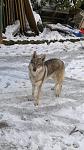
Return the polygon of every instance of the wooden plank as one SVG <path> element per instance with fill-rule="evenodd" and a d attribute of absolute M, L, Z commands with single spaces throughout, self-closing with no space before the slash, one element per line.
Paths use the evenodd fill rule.
<path fill-rule="evenodd" d="M 24 30 L 22 22 L 22 17 L 21 10 L 22 8 L 20 0 L 17 0 L 18 4 L 18 10 L 20 23 L 21 32 L 25 31 Z"/>
<path fill-rule="evenodd" d="M 5 19 L 6 23 L 6 27 L 8 24 L 8 1 L 6 0 L 5 3 L 5 9 L 6 9 L 5 13 L 5 17 L 6 21 Z"/>
<path fill-rule="evenodd" d="M 15 7 L 16 15 L 17 21 L 19 18 L 18 7 L 18 5 L 17 0 L 15 0 Z"/>
<path fill-rule="evenodd" d="M 30 26 L 31 30 L 35 32 L 37 36 L 38 34 L 39 36 L 39 31 L 37 26 L 36 23 L 33 13 L 32 6 L 31 8 L 30 0 L 24 0 L 24 4 L 26 17 Z"/>
<path fill-rule="evenodd" d="M 0 40 L 2 36 L 2 6 L 3 0 L 0 0 Z"/>
<path fill-rule="evenodd" d="M 24 7 L 24 1 L 22 0 L 20 0 L 21 4 L 21 11 L 22 21 L 22 25 L 25 32 L 26 22 L 25 14 Z"/>
<path fill-rule="evenodd" d="M 83 17 L 79 25 L 80 30 L 82 27 L 84 30 L 84 17 Z"/>

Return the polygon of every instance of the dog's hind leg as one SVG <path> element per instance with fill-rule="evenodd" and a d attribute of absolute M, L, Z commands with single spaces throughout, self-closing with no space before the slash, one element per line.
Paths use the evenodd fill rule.
<path fill-rule="evenodd" d="M 62 86 L 64 78 L 64 70 L 60 70 L 62 71 L 58 71 L 56 74 L 55 79 L 55 89 L 56 95 L 58 98 L 60 94 L 62 89 Z"/>
<path fill-rule="evenodd" d="M 62 87 L 62 83 L 56 83 L 55 87 L 56 97 L 60 97 L 59 96 L 61 92 Z"/>

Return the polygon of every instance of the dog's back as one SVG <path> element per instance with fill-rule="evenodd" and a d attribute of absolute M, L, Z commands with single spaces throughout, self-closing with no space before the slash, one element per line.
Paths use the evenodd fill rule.
<path fill-rule="evenodd" d="M 58 72 L 59 70 L 59 72 L 63 70 L 64 70 L 64 65 L 63 61 L 62 61 L 59 59 L 50 59 L 46 61 L 45 60 L 44 64 L 47 68 L 47 76 L 51 76 L 54 72 Z"/>

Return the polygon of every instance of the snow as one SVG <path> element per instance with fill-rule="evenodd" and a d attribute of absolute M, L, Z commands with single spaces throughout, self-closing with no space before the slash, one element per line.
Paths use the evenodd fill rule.
<path fill-rule="evenodd" d="M 37 0 L 38 5 L 41 5 L 41 0 Z"/>
<path fill-rule="evenodd" d="M 80 37 L 76 37 L 73 33 L 79 33 L 79 30 L 76 29 L 72 30 L 74 29 L 70 29 L 70 27 L 66 27 L 58 23 L 55 25 L 51 24 L 50 26 L 51 26 L 53 30 L 53 28 L 60 29 L 64 29 L 62 30 L 66 31 L 72 35 L 69 35 L 69 34 L 65 36 L 64 34 L 61 34 L 57 31 L 51 31 L 49 28 L 45 27 L 42 33 L 39 34 L 39 36 L 31 37 L 27 37 L 23 35 L 19 36 L 18 35 L 14 37 L 12 36 L 10 35 L 12 34 L 6 34 L 11 32 L 10 31 L 9 29 L 13 28 L 12 27 L 11 25 L 7 27 L 5 35 L 4 36 L 8 39 L 6 40 L 11 40 L 15 41 L 20 40 L 21 41 L 26 40 L 31 41 L 31 40 L 35 41 L 39 40 L 37 41 L 47 40 L 48 41 L 55 40 L 60 41 L 58 40 L 63 40 L 70 39 L 68 40 L 73 39 L 80 39 Z M 35 11 L 34 14 L 36 22 L 40 22 L 41 24 L 41 19 L 38 13 L 37 15 Z"/>
<path fill-rule="evenodd" d="M 72 0 L 69 0 L 71 6 L 74 6 L 74 4 Z"/>
<path fill-rule="evenodd" d="M 5 36 L 6 37 L 8 37 L 13 38 L 13 34 L 17 29 L 19 32 L 20 28 L 20 21 L 18 20 L 12 25 L 10 25 L 6 27 Z"/>
<path fill-rule="evenodd" d="M 59 42 L 59 38 L 68 38 L 68 36 L 64 37 L 57 32 L 48 30 L 49 29 L 44 29 L 44 32 L 37 37 L 27 38 L 37 40 L 40 39 L 47 39 L 49 40 L 54 39 L 58 39 L 58 42 L 47 44 L 48 43 L 40 44 L 31 44 L 19 45 L 17 44 L 9 46 L 4 45 L 0 43 L 0 125 L 3 121 L 8 124 L 8 127 L 0 127 L 0 150 L 48 150 L 46 149 L 53 150 L 84 150 L 84 81 L 84 41 L 74 42 L 76 43 L 68 42 Z M 63 60 L 65 64 L 65 79 L 63 85 L 62 92 L 59 98 L 56 98 L 53 90 L 54 84 L 52 80 L 48 80 L 42 87 L 42 92 L 39 106 L 35 107 L 31 94 L 31 83 L 29 79 L 28 70 L 28 66 L 32 53 L 36 50 L 38 54 L 45 53 L 46 55 L 46 59 L 53 58 L 57 57 Z M 25 35 L 23 38 L 18 36 L 19 37 L 12 37 L 13 40 L 18 40 L 16 39 L 25 40 Z M 75 126 L 78 131 L 70 135 Z"/>
<path fill-rule="evenodd" d="M 66 76 L 70 78 L 78 79 L 79 80 L 83 80 L 84 82 L 84 58 L 80 59 L 82 60 L 78 59 L 80 60 L 72 60 L 71 62 L 66 69 Z M 70 72 L 71 72 L 71 73 L 70 74 Z"/>
<path fill-rule="evenodd" d="M 36 22 L 36 23 L 39 22 L 42 24 L 42 21 L 40 15 L 38 14 L 34 11 L 33 11 Z"/>

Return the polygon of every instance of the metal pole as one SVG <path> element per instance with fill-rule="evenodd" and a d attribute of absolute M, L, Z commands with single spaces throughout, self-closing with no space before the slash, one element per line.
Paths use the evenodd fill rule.
<path fill-rule="evenodd" d="M 3 3 L 2 5 L 3 1 L 4 0 L 0 0 L 0 39 L 2 36 L 2 28 L 3 30 L 2 21 L 2 7 Z"/>

